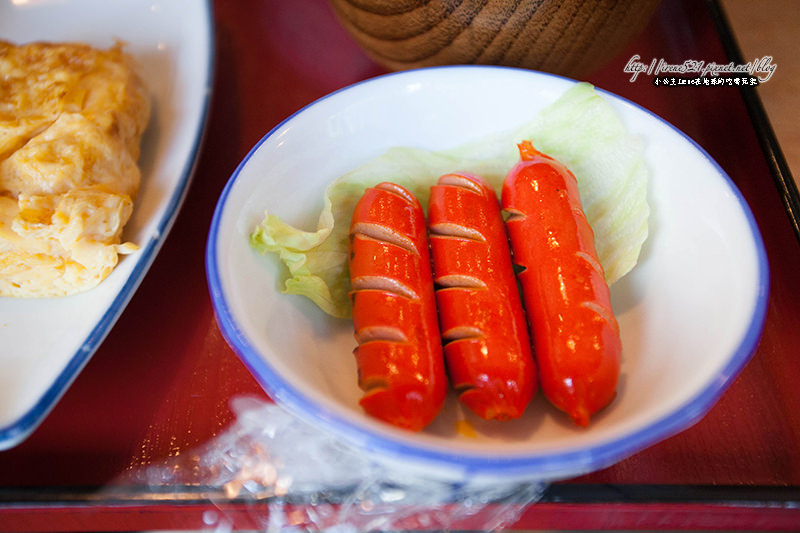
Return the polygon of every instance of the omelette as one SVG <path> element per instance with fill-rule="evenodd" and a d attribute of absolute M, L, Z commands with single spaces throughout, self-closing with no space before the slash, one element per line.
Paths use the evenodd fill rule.
<path fill-rule="evenodd" d="M 149 120 L 151 105 L 149 95 L 132 59 L 120 43 L 104 51 L 81 43 L 34 43 L 19 46 L 0 40 L 0 296 L 23 297 L 60 297 L 88 290 L 96 286 L 109 275 L 118 263 L 120 254 L 135 252 L 137 245 L 122 241 L 122 231 L 131 216 L 141 177 L 138 161 L 141 139 Z"/>

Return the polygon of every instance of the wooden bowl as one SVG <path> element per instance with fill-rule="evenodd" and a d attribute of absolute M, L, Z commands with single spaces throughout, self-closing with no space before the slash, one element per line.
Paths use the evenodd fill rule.
<path fill-rule="evenodd" d="M 579 78 L 600 67 L 625 47 L 647 24 L 660 0 L 329 0 L 343 26 L 372 58 L 389 69 L 398 70 L 449 64 L 491 64 L 527 68 Z"/>

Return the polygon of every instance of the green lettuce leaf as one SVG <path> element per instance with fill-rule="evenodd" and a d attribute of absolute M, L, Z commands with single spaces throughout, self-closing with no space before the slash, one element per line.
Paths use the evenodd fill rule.
<path fill-rule="evenodd" d="M 344 318 L 350 317 L 349 286 L 347 259 L 350 221 L 354 207 L 366 188 L 384 181 L 391 181 L 409 189 L 426 207 L 430 188 L 442 174 L 456 171 L 477 173 L 490 181 L 499 194 L 504 177 L 520 158 L 516 143 L 531 139 L 537 149 L 561 161 L 574 173 L 578 182 L 584 210 L 594 231 L 598 256 L 605 270 L 607 282 L 611 285 L 634 267 L 648 234 L 647 171 L 643 160 L 641 142 L 628 133 L 617 115 L 589 83 L 578 83 L 518 130 L 491 136 L 448 151 L 434 152 L 408 147 L 396 147 L 332 182 L 324 193 L 324 205 L 315 231 L 311 232 L 289 226 L 276 216 L 267 213 L 263 221 L 251 234 L 251 245 L 261 253 L 277 253 L 288 269 L 283 292 L 307 296 L 327 314 Z"/>

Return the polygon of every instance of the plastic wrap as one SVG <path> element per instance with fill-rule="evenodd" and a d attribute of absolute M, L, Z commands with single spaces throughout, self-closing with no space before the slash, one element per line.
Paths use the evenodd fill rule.
<path fill-rule="evenodd" d="M 305 423 L 271 402 L 249 397 L 238 397 L 231 401 L 236 420 L 220 435 L 197 450 L 171 459 L 169 463 L 147 469 L 147 481 L 155 489 L 168 486 L 208 487 L 218 512 L 206 512 L 203 518 L 210 531 L 229 531 L 233 521 L 226 517 L 225 503 L 233 500 L 245 502 L 252 522 L 265 531 L 296 531 L 315 530 L 336 532 L 417 529 L 429 530 L 470 529 L 497 531 L 514 523 L 523 509 L 540 498 L 546 485 L 540 481 L 512 482 L 475 486 L 468 482 L 456 484 L 438 479 L 426 479 L 378 462 L 327 433 Z"/>

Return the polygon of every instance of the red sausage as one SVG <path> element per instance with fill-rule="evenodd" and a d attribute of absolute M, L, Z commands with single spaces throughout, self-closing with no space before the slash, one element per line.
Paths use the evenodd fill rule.
<path fill-rule="evenodd" d="M 429 231 L 441 331 L 445 342 L 444 353 L 450 379 L 459 396 L 461 402 L 482 418 L 502 420 L 521 417 L 536 388 L 535 369 L 525 317 L 511 260 L 507 236 L 496 194 L 486 181 L 477 176 L 466 174 L 449 174 L 441 177 L 437 185 L 432 187 L 429 204 Z"/>
<path fill-rule="evenodd" d="M 596 253 L 593 232 L 583 212 L 576 179 L 564 165 L 536 150 L 529 141 L 519 144 L 521 160 L 506 177 L 502 192 L 502 206 L 510 215 L 506 222 L 515 262 L 524 268 L 519 277 L 534 344 L 542 389 L 550 401 L 558 408 L 564 411 L 580 426 L 587 426 L 591 416 L 611 402 L 615 396 L 619 375 L 622 349 L 618 325 L 611 306 L 609 289 Z"/>
<path fill-rule="evenodd" d="M 358 345 L 354 352 L 359 370 L 359 385 L 365 393 L 359 403 L 368 414 L 394 425 L 414 431 L 422 430 L 436 417 L 444 402 L 447 386 L 431 269 L 425 217 L 420 203 L 409 191 L 393 183 L 383 183 L 367 190 L 355 207 L 350 229 L 350 250 L 349 263 L 354 330 Z"/>

